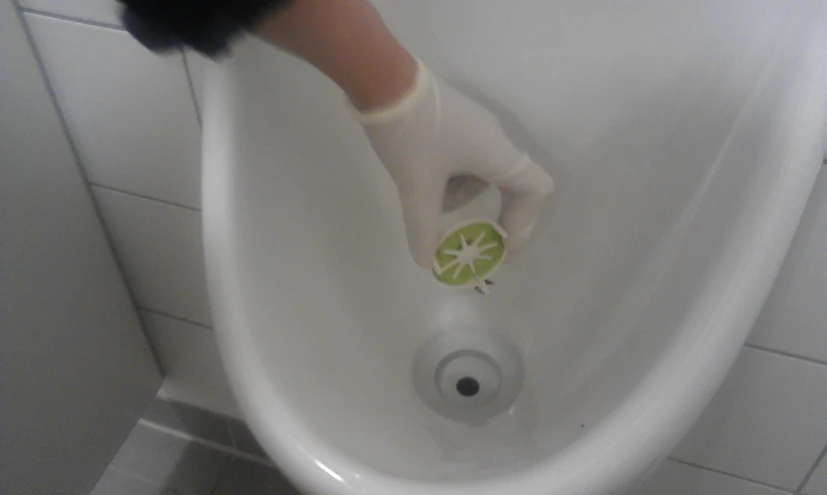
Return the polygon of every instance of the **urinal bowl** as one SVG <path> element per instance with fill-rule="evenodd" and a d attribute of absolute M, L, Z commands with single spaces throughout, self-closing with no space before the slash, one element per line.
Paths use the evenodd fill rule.
<path fill-rule="evenodd" d="M 599 495 L 624 492 L 667 454 L 703 410 L 737 355 L 780 266 L 821 163 L 825 127 L 824 8 L 817 2 L 650 2 L 646 11 L 636 2 L 523 1 L 519 2 L 376 2 L 395 33 L 428 64 L 497 113 L 510 136 L 553 174 L 559 187 L 524 254 L 499 270 L 489 296 L 442 287 L 409 259 L 395 190 L 345 106 L 339 89 L 304 63 L 252 39 L 240 43 L 229 60 L 210 68 L 205 108 L 203 212 L 208 279 L 221 355 L 240 406 L 265 449 L 301 489 L 320 494 L 444 495 L 475 494 Z"/>

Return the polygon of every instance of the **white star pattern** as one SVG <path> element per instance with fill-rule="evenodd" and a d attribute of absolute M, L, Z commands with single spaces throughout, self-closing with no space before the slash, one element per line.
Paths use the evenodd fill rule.
<path fill-rule="evenodd" d="M 480 232 L 474 241 L 469 245 L 464 235 L 460 235 L 461 246 L 459 250 L 453 249 L 443 249 L 442 253 L 448 256 L 452 256 L 453 259 L 441 267 L 435 259 L 434 264 L 434 270 L 437 275 L 441 275 L 454 267 L 452 277 L 455 281 L 462 272 L 465 267 L 469 268 L 474 276 L 477 276 L 475 262 L 479 260 L 492 260 L 492 256 L 483 254 L 483 253 L 499 245 L 496 241 L 484 245 L 480 245 L 485 236 L 485 232 Z"/>

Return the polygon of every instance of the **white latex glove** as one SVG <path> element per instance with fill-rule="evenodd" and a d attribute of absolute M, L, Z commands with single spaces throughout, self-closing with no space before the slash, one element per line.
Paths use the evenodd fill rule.
<path fill-rule="evenodd" d="M 553 189 L 553 179 L 506 137 L 496 117 L 478 104 L 437 78 L 420 61 L 416 84 L 400 101 L 390 107 L 357 115 L 375 151 L 395 182 L 401 201 L 409 246 L 415 262 L 424 268 L 431 268 L 439 240 L 439 217 L 444 207 L 453 209 L 471 200 L 490 183 L 499 188 L 502 198 L 499 222 L 508 234 L 506 245 L 511 253 L 517 252 L 531 235 L 541 202 Z"/>

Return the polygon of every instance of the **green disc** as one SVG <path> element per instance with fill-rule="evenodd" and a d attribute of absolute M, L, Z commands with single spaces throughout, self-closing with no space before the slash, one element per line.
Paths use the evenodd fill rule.
<path fill-rule="evenodd" d="M 476 284 L 490 275 L 499 267 L 505 257 L 506 251 L 504 240 L 505 234 L 502 228 L 492 222 L 485 220 L 477 220 L 457 225 L 446 234 L 436 250 L 433 272 L 434 277 L 441 283 L 449 286 L 460 287 Z"/>

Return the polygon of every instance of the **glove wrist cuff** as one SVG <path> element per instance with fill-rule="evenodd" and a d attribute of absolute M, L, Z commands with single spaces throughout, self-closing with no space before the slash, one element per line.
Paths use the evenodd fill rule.
<path fill-rule="evenodd" d="M 406 114 L 416 107 L 428 93 L 431 87 L 434 83 L 432 75 L 421 60 L 417 59 L 417 73 L 415 81 L 411 88 L 397 101 L 389 105 L 373 110 L 365 112 L 361 112 L 355 108 L 352 104 L 348 103 L 349 108 L 353 116 L 361 125 L 366 126 L 382 124 L 394 120 Z"/>

